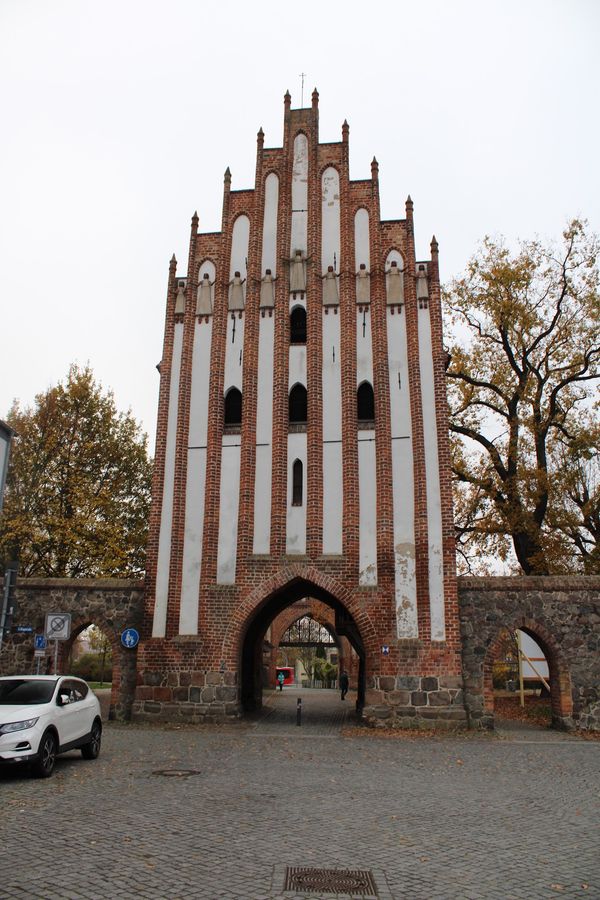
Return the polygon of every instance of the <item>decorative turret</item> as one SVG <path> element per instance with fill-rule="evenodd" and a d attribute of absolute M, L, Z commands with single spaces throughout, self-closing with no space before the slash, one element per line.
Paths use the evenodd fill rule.
<path fill-rule="evenodd" d="M 262 151 L 264 144 L 264 132 L 261 125 L 258 132 L 257 133 L 257 142 L 258 152 Z"/>
<path fill-rule="evenodd" d="M 319 93 L 316 87 L 315 87 L 312 93 L 312 106 L 313 110 L 317 110 L 318 109 L 319 97 Z"/>
<path fill-rule="evenodd" d="M 346 119 L 345 119 L 342 126 L 342 142 L 347 143 L 349 139 L 349 125 Z"/>
<path fill-rule="evenodd" d="M 405 205 L 406 215 L 407 220 L 413 220 L 413 213 L 414 205 L 410 195 L 410 193 L 407 197 Z"/>
<path fill-rule="evenodd" d="M 223 204 L 222 211 L 222 230 L 225 229 L 229 213 L 231 182 L 231 172 L 229 166 L 225 169 L 224 178 Z"/>
<path fill-rule="evenodd" d="M 433 235 L 430 245 L 431 255 L 431 263 L 430 272 L 432 281 L 439 282 L 439 247 L 435 235 Z"/>

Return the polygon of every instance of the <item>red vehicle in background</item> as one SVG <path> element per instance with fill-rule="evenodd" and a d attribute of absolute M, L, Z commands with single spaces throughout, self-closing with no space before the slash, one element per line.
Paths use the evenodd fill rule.
<path fill-rule="evenodd" d="M 295 671 L 293 667 L 276 667 L 275 678 L 275 682 L 277 686 L 279 683 L 278 677 L 280 672 L 284 675 L 283 685 L 293 685 L 295 682 Z"/>

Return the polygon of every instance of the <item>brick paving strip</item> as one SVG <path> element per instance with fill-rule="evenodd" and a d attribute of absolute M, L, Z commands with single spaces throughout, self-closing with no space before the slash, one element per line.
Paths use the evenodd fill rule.
<path fill-rule="evenodd" d="M 286 716 L 296 697 L 292 693 L 269 715 L 254 723 L 210 728 L 107 725 L 101 758 L 87 763 L 76 753 L 66 755 L 49 781 L 35 781 L 16 771 L 0 773 L 2 867 L 0 898 L 111 898 L 115 897 L 180 898 L 296 898 L 327 900 L 353 895 L 284 891 L 288 869 L 307 867 L 323 870 L 363 870 L 371 873 L 380 898 L 467 900 L 600 896 L 600 745 L 551 732 L 526 736 L 379 739 L 376 734 L 341 735 L 343 718 L 348 730 L 351 711 L 341 716 L 335 701 L 328 721 L 309 723 L 309 703 L 300 729 L 284 723 L 277 729 L 272 715 Z"/>

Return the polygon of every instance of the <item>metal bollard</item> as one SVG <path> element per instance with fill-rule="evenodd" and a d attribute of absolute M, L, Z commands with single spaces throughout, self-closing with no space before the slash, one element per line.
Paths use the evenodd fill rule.
<path fill-rule="evenodd" d="M 301 698 L 297 698 L 297 715 L 296 722 L 297 726 L 301 726 L 302 706 L 302 702 Z"/>

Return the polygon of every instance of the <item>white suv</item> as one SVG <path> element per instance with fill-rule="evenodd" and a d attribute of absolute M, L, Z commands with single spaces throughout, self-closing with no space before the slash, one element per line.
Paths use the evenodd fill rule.
<path fill-rule="evenodd" d="M 95 759 L 100 751 L 102 728 L 100 705 L 97 697 L 83 680 L 68 676 L 26 676 L 0 677 L 0 764 L 30 764 L 33 774 L 39 777 L 49 777 L 53 772 L 57 754 L 80 747 L 84 759 Z"/>

